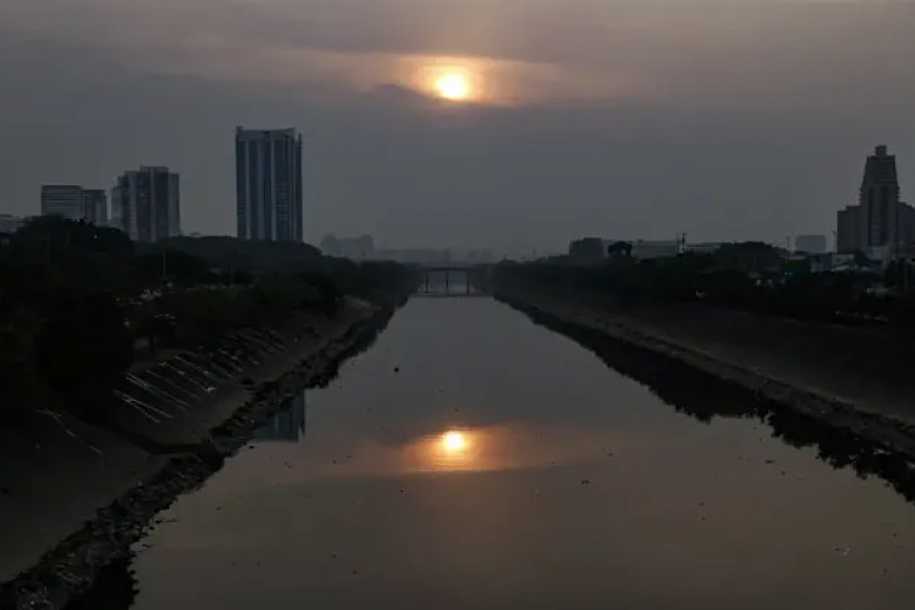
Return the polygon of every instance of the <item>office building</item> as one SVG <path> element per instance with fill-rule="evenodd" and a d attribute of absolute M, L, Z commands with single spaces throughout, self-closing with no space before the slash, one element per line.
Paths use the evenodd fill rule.
<path fill-rule="evenodd" d="M 43 185 L 41 191 L 41 215 L 55 215 L 73 221 L 83 221 L 98 225 L 106 225 L 108 220 L 107 196 L 104 190 L 96 189 L 84 189 L 79 185 Z"/>
<path fill-rule="evenodd" d="M 68 220 L 78 221 L 84 218 L 83 188 L 78 185 L 42 185 L 41 190 L 41 212 L 42 216 L 55 215 Z"/>
<path fill-rule="evenodd" d="M 236 153 L 237 221 L 237 234 L 239 238 L 274 241 L 302 241 L 303 236 L 302 149 L 301 137 L 294 128 L 275 130 L 247 130 L 237 126 L 235 137 Z"/>
<path fill-rule="evenodd" d="M 180 202 L 179 175 L 169 171 L 168 167 L 141 166 L 139 170 L 126 172 L 118 178 L 112 192 L 111 200 L 112 216 L 116 221 L 111 224 L 125 231 L 132 240 L 143 242 L 154 242 L 170 237 L 180 236 Z"/>
<path fill-rule="evenodd" d="M 898 183 L 895 156 L 887 154 L 887 146 L 877 146 L 874 154 L 867 158 L 857 205 L 848 206 L 837 213 L 837 252 L 864 251 L 870 258 L 882 260 L 892 259 L 899 250 L 915 241 L 915 209 L 900 200 L 900 188 Z"/>

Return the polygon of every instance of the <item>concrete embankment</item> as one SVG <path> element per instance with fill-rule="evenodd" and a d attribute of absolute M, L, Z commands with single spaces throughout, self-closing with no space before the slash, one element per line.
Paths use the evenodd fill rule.
<path fill-rule="evenodd" d="M 685 366 L 751 392 L 754 398 L 775 403 L 906 457 L 915 460 L 915 391 L 910 362 L 902 352 L 910 347 L 897 345 L 892 335 L 871 329 L 829 327 L 700 306 L 676 306 L 626 310 L 530 291 L 497 289 L 496 298 L 529 315 L 532 319 L 589 345 L 596 351 L 615 349 L 607 341 L 626 346 L 632 351 L 624 357 L 640 359 L 642 369 L 650 368 L 649 377 L 663 377 L 665 367 Z M 646 364 L 645 354 L 651 354 L 651 362 Z"/>
<path fill-rule="evenodd" d="M 221 467 L 224 459 L 245 445 L 259 424 L 305 388 L 328 383 L 344 360 L 368 346 L 383 329 L 395 310 L 349 299 L 335 318 L 314 317 L 300 336 L 285 349 L 263 349 L 257 363 L 216 388 L 205 398 L 172 411 L 167 418 L 155 410 L 155 417 L 127 417 L 108 429 L 93 427 L 60 413 L 47 412 L 30 416 L 28 437 L 18 445 L 8 444 L 0 454 L 6 468 L 0 479 L 0 518 L 5 535 L 0 550 L 0 580 L 12 579 L 0 586 L 0 608 L 62 608 L 90 587 L 100 570 L 116 561 L 124 560 L 155 514 L 170 505 L 178 495 L 194 488 Z"/>

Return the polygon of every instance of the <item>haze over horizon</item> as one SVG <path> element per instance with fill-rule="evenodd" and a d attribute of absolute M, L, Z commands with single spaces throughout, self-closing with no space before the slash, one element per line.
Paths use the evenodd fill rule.
<path fill-rule="evenodd" d="M 182 223 L 185 233 L 235 234 L 234 128 L 298 127 L 304 134 L 305 240 L 316 244 L 324 233 L 371 234 L 384 246 L 487 247 L 497 250 L 563 250 L 569 240 L 583 235 L 666 239 L 685 231 L 692 241 L 762 239 L 778 243 L 797 233 L 833 234 L 836 210 L 855 201 L 865 156 L 881 143 L 898 156 L 903 201 L 915 200 L 915 3 L 855 2 L 667 1 L 530 0 L 509 4 L 495 0 L 230 0 L 168 0 L 129 6 L 117 0 L 6 0 L 0 8 L 0 128 L 5 137 L 0 164 L 0 213 L 37 214 L 42 183 L 74 183 L 108 189 L 119 172 L 140 165 L 167 165 L 182 176 Z M 460 102 L 436 97 L 430 74 L 454 68 L 467 73 L 474 94 Z"/>

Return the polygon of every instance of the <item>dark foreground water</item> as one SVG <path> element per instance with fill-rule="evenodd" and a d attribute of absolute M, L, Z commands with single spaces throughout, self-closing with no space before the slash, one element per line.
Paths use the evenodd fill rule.
<path fill-rule="evenodd" d="M 310 392 L 262 429 L 257 440 L 197 492 L 180 498 L 136 549 L 134 609 L 252 609 L 563 609 L 911 608 L 915 600 L 915 507 L 879 477 L 860 478 L 852 467 L 835 468 L 818 457 L 831 439 L 800 448 L 773 436 L 773 427 L 754 417 L 713 417 L 707 422 L 662 401 L 652 390 L 610 369 L 591 352 L 502 305 L 486 299 L 415 299 L 399 312 L 374 347 L 344 367 L 338 380 L 327 389 Z M 722 413 L 752 410 L 715 386 L 692 383 L 660 394 L 682 396 L 694 414 L 706 401 Z"/>

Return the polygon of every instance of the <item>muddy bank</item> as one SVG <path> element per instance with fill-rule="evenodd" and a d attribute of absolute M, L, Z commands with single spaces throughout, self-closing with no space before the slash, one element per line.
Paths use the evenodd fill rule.
<path fill-rule="evenodd" d="M 376 308 L 368 315 L 350 325 L 347 330 L 270 380 L 259 384 L 246 402 L 233 410 L 232 416 L 212 428 L 207 436 L 193 445 L 181 444 L 182 451 L 165 458 L 163 466 L 97 512 L 95 517 L 44 555 L 36 565 L 0 587 L 0 608 L 63 608 L 89 590 L 101 571 L 124 561 L 129 555 L 130 545 L 138 540 L 154 515 L 171 504 L 178 495 L 196 488 L 221 467 L 225 458 L 242 448 L 250 439 L 259 422 L 279 410 L 283 404 L 308 387 L 323 386 L 333 378 L 342 362 L 369 346 L 386 326 L 394 312 L 393 308 Z"/>
<path fill-rule="evenodd" d="M 831 463 L 860 465 L 859 471 L 879 473 L 909 499 L 915 498 L 915 426 L 890 415 L 861 410 L 855 404 L 771 377 L 763 370 L 743 362 L 730 362 L 714 357 L 697 345 L 676 343 L 629 319 L 618 317 L 610 312 L 515 292 L 500 291 L 495 295 L 498 299 L 526 314 L 536 322 L 572 338 L 595 352 L 612 367 L 647 384 L 666 401 L 700 419 L 706 420 L 714 415 L 773 417 L 802 431 L 796 435 L 798 443 L 809 444 L 823 440 L 819 449 Z M 791 426 L 782 426 L 778 429 L 790 440 Z M 748 399 L 756 405 L 751 409 L 739 406 L 747 403 Z M 811 433 L 811 425 L 821 427 L 819 431 Z M 833 460 L 829 459 L 830 450 L 837 452 Z"/>

